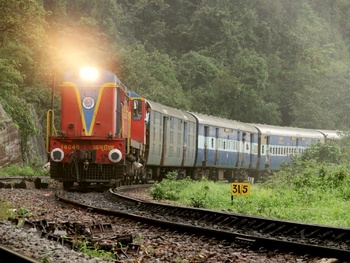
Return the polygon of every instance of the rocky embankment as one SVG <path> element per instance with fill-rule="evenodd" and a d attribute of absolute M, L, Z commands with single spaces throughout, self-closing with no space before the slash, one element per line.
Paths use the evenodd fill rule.
<path fill-rule="evenodd" d="M 47 161 L 44 138 L 43 129 L 38 119 L 33 107 L 29 110 L 37 129 L 37 134 L 30 137 L 28 142 L 24 150 L 22 152 L 21 145 L 21 135 L 17 125 L 16 125 L 11 117 L 6 113 L 1 104 L 0 105 L 0 168 L 7 165 L 12 164 L 22 164 L 24 159 L 29 163 L 39 163 L 44 165 Z"/>
<path fill-rule="evenodd" d="M 8 164 L 17 163 L 21 163 L 22 159 L 21 148 L 21 141 L 19 132 L 18 128 L 14 125 L 13 121 L 7 114 L 0 103 L 0 167 Z"/>

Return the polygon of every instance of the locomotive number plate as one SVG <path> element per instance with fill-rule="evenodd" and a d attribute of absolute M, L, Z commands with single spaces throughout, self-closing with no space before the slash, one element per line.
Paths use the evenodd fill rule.
<path fill-rule="evenodd" d="M 71 144 L 73 145 L 69 144 L 62 144 L 61 147 L 61 149 L 67 150 L 71 150 L 78 149 L 81 147 L 78 145 Z"/>
<path fill-rule="evenodd" d="M 250 194 L 250 183 L 232 183 L 231 186 L 231 195 L 234 196 L 249 196 Z"/>

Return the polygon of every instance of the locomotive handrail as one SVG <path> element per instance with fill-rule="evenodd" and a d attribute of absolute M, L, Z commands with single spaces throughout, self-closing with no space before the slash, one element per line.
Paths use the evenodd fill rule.
<path fill-rule="evenodd" d="M 51 134 L 57 135 L 57 132 L 54 125 L 54 111 L 51 109 L 47 111 L 47 115 L 46 132 L 46 150 L 48 154 L 49 152 L 49 137 L 53 135 Z"/>
<path fill-rule="evenodd" d="M 126 139 L 127 143 L 127 147 L 126 151 L 125 156 L 129 154 L 130 154 L 131 137 L 131 112 L 128 112 L 128 130 L 127 141 Z"/>

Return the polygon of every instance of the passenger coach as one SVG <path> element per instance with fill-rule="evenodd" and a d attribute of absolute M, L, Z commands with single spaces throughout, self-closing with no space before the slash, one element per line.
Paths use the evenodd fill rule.
<path fill-rule="evenodd" d="M 257 160 L 258 134 L 257 129 L 250 124 L 240 122 L 206 115 L 197 113 L 191 113 L 196 117 L 198 134 L 197 135 L 197 156 L 195 166 L 195 179 L 203 175 L 212 179 L 219 180 L 225 178 L 229 180 L 241 180 L 246 177 L 249 170 L 253 168 Z"/>
<path fill-rule="evenodd" d="M 290 156 L 301 154 L 312 144 L 319 142 L 323 143 L 325 142 L 325 138 L 323 134 L 317 130 L 288 127 L 282 127 L 270 125 L 258 124 L 253 125 L 259 130 L 259 138 L 258 145 L 259 149 L 258 160 L 256 167 L 257 172 L 261 175 L 263 171 L 268 170 L 275 171 L 279 170 L 282 162 L 289 163 L 291 160 Z"/>
<path fill-rule="evenodd" d="M 148 101 L 151 108 L 149 123 L 149 129 L 147 141 L 149 142 L 146 156 L 148 172 L 152 173 L 154 178 L 163 178 L 168 171 L 177 170 L 182 177 L 188 175 L 193 168 L 196 156 L 196 135 L 197 133 L 196 120 L 193 115 L 185 111 L 180 110 L 157 103 L 156 102 Z"/>

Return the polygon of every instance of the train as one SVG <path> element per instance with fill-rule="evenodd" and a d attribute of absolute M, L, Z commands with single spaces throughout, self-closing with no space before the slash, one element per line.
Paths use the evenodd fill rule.
<path fill-rule="evenodd" d="M 54 128 L 54 110 L 50 109 L 47 116 L 46 146 L 50 165 L 50 177 L 59 181 L 68 189 L 75 185 L 84 186 L 95 184 L 123 184 L 142 183 L 161 180 L 170 172 L 176 172 L 179 178 L 189 177 L 195 179 L 205 177 L 211 180 L 227 180 L 231 182 L 249 182 L 253 183 L 261 181 L 269 174 L 280 169 L 282 163 L 289 163 L 293 155 L 302 154 L 311 144 L 324 142 L 329 139 L 339 139 L 339 132 L 334 130 L 320 130 L 247 123 L 174 108 L 142 97 L 126 87 L 114 73 L 100 67 L 83 67 L 65 71 L 60 89 L 61 110 L 60 115 L 60 130 Z"/>

